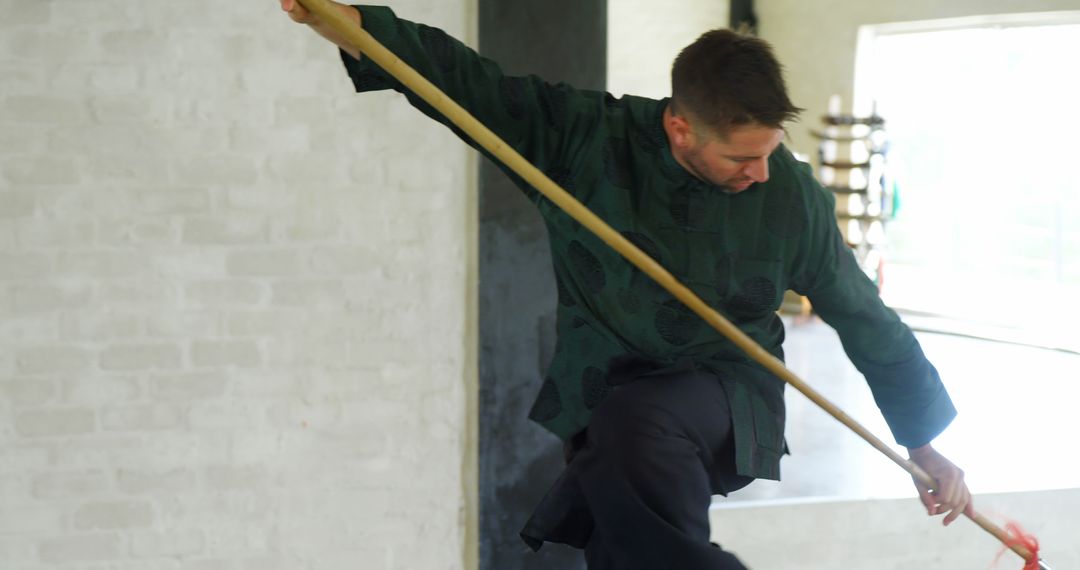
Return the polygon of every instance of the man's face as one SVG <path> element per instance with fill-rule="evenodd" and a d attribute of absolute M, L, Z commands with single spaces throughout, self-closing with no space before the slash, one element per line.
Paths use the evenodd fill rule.
<path fill-rule="evenodd" d="M 705 132 L 700 128 L 695 129 L 679 117 L 672 117 L 674 121 L 668 134 L 673 156 L 688 172 L 705 182 L 721 187 L 732 194 L 747 190 L 752 184 L 766 182 L 769 178 L 768 157 L 780 144 L 784 136 L 782 129 L 753 124 L 737 126 L 730 129 L 726 136 Z"/>

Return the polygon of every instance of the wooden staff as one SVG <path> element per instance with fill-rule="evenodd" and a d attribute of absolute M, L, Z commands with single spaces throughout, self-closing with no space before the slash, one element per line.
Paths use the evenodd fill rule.
<path fill-rule="evenodd" d="M 329 0 L 297 0 L 306 8 L 320 18 L 349 43 L 446 117 L 475 141 L 573 218 L 587 228 L 655 281 L 756 361 L 799 391 L 882 453 L 928 488 L 936 490 L 937 482 L 918 465 L 904 458 L 794 374 L 783 364 L 683 285 L 654 260 L 612 228 L 518 153 L 478 120 L 429 81 L 405 63 L 354 22 L 345 17 Z M 1027 561 L 1035 557 L 1028 549 L 1010 538 L 1005 531 L 983 516 L 977 513 L 968 517 Z"/>

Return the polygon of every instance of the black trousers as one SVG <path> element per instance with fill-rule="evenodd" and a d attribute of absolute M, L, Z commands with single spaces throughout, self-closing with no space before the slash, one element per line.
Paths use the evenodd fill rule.
<path fill-rule="evenodd" d="M 752 478 L 736 475 L 729 403 L 718 378 L 710 372 L 696 370 L 657 375 L 644 375 L 616 388 L 594 412 L 580 448 L 576 449 L 568 468 L 592 519 L 592 530 L 584 549 L 589 570 L 731 570 L 746 568 L 734 555 L 711 543 L 708 513 L 712 494 L 726 494 L 750 483 Z"/>

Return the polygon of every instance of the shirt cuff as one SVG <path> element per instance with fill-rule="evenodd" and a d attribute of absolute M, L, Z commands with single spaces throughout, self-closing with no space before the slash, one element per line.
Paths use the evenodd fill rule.
<path fill-rule="evenodd" d="M 926 407 L 922 409 L 917 413 L 893 413 L 883 412 L 884 417 L 892 432 L 897 443 L 908 448 L 920 447 L 929 443 L 944 431 L 958 414 L 947 392 L 942 388 Z"/>
<path fill-rule="evenodd" d="M 354 58 L 343 50 L 339 50 L 341 60 L 357 92 L 367 92 L 398 88 L 398 82 L 370 59 L 362 56 L 360 60 Z M 381 44 L 391 49 L 396 38 L 397 18 L 389 7 L 356 5 L 352 6 L 361 12 L 361 27 L 370 34 Z"/>

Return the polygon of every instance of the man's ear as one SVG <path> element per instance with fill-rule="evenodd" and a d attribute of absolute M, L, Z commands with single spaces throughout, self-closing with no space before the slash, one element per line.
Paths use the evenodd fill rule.
<path fill-rule="evenodd" d="M 686 118 L 682 116 L 673 114 L 669 111 L 664 118 L 664 126 L 672 146 L 680 150 L 692 148 L 695 142 L 693 130 L 690 124 Z"/>

